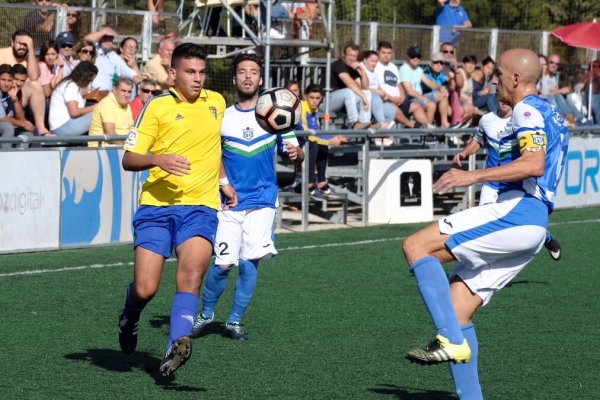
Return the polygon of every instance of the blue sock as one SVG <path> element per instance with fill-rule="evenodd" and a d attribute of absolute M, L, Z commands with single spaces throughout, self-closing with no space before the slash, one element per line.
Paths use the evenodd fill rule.
<path fill-rule="evenodd" d="M 178 339 L 183 336 L 189 336 L 192 330 L 199 303 L 199 297 L 193 293 L 183 292 L 176 292 L 172 305 L 170 317 L 170 329 L 169 342 L 166 348 L 167 349 Z"/>
<path fill-rule="evenodd" d="M 133 299 L 130 292 L 133 284 L 132 282 L 126 289 L 126 297 L 124 310 L 124 314 L 127 319 L 131 321 L 139 321 L 141 313 L 147 303 L 141 303 Z"/>
<path fill-rule="evenodd" d="M 464 340 L 452 302 L 450 292 L 450 287 L 448 278 L 441 264 L 437 258 L 429 256 L 416 261 L 411 267 L 417 281 L 420 293 L 427 308 L 431 316 L 438 333 L 447 338 L 454 344 L 462 344 Z"/>
<path fill-rule="evenodd" d="M 468 363 L 460 364 L 449 363 L 450 368 L 454 381 L 457 394 L 461 400 L 482 400 L 483 396 L 478 376 L 478 344 L 474 325 L 472 323 L 461 327 L 463 334 L 469 345 L 471 350 L 471 358 Z"/>
<path fill-rule="evenodd" d="M 214 310 L 219 299 L 227 284 L 227 278 L 232 268 L 223 268 L 217 265 L 213 265 L 207 275 L 202 297 L 203 301 L 202 315 L 208 318 L 212 318 L 214 314 Z"/>
<path fill-rule="evenodd" d="M 553 240 L 553 237 L 549 231 L 548 229 L 546 232 L 546 238 L 544 243 L 546 244 Z"/>
<path fill-rule="evenodd" d="M 236 284 L 232 310 L 228 323 L 240 323 L 244 313 L 248 306 L 253 296 L 257 281 L 257 268 L 259 261 L 257 260 L 245 260 L 239 259 L 239 275 Z"/>

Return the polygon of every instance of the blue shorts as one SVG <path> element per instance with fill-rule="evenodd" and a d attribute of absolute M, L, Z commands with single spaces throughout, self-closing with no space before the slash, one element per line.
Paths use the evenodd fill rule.
<path fill-rule="evenodd" d="M 170 257 L 173 249 L 192 237 L 200 236 L 209 241 L 213 247 L 218 223 L 217 210 L 204 206 L 181 205 L 177 206 L 153 206 L 143 205 L 138 208 L 133 219 L 134 235 L 134 248 L 138 246 L 161 255 L 166 258 Z"/>

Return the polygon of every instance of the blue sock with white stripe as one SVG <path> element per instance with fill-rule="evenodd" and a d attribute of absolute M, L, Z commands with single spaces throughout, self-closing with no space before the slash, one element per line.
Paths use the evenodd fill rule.
<path fill-rule="evenodd" d="M 544 243 L 547 244 L 553 240 L 553 237 L 549 231 L 550 230 L 546 230 L 546 238 Z"/>
<path fill-rule="evenodd" d="M 227 278 L 232 268 L 224 268 L 215 264 L 208 272 L 202 296 L 203 302 L 202 315 L 207 318 L 213 318 L 215 307 L 227 284 Z"/>
<path fill-rule="evenodd" d="M 417 281 L 420 293 L 427 308 L 431 316 L 438 333 L 447 338 L 454 344 L 462 344 L 464 340 L 452 302 L 450 292 L 450 287 L 447 275 L 438 259 L 434 257 L 428 256 L 417 261 L 411 266 L 411 270 L 414 274 Z"/>
<path fill-rule="evenodd" d="M 478 345 L 476 333 L 473 323 L 461 327 L 464 337 L 467 341 L 471 350 L 471 357 L 469 362 L 460 364 L 449 363 L 450 368 L 454 381 L 457 394 L 461 400 L 483 400 L 483 396 L 478 375 Z"/>
<path fill-rule="evenodd" d="M 232 310 L 228 323 L 241 323 L 242 317 L 250 302 L 253 296 L 257 281 L 257 268 L 259 261 L 257 260 L 245 260 L 239 259 L 239 275 L 236 284 Z"/>
<path fill-rule="evenodd" d="M 171 310 L 170 319 L 170 339 L 166 349 L 167 349 L 178 339 L 183 336 L 190 336 L 193 326 L 199 303 L 199 297 L 193 293 L 183 292 L 177 292 L 174 297 Z"/>

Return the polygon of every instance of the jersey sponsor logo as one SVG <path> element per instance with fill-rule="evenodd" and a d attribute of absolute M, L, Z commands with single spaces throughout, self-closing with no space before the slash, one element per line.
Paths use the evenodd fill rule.
<path fill-rule="evenodd" d="M 213 115 L 216 120 L 217 118 L 217 108 L 213 106 L 211 106 L 210 105 L 209 110 Z"/>
<path fill-rule="evenodd" d="M 138 139 L 138 133 L 136 130 L 132 129 L 131 129 L 128 134 L 127 141 L 126 139 L 125 146 L 127 147 L 131 147 L 131 148 L 135 147 L 136 143 Z"/>
<path fill-rule="evenodd" d="M 184 119 L 184 118 L 181 114 L 177 114 L 175 118 L 175 122 L 176 121 Z"/>
<path fill-rule="evenodd" d="M 245 140 L 249 141 L 254 137 L 253 130 L 252 128 L 248 127 L 246 127 L 243 131 L 242 135 Z"/>
<path fill-rule="evenodd" d="M 526 118 L 530 118 L 531 117 L 531 113 L 528 111 L 526 111 L 525 110 L 524 115 Z"/>

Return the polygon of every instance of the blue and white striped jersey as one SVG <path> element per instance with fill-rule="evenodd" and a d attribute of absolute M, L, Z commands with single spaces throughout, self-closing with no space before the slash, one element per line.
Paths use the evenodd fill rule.
<path fill-rule="evenodd" d="M 502 137 L 506 127 L 511 117 L 510 116 L 502 118 L 496 112 L 490 112 L 481 117 L 479 124 L 478 131 L 472 139 L 476 141 L 482 146 L 486 146 L 487 154 L 485 168 L 491 168 L 499 165 L 499 157 L 502 152 L 510 151 L 510 143 L 506 143 L 504 148 L 500 149 L 500 142 L 499 138 Z M 484 182 L 483 185 L 488 186 L 494 189 L 498 189 L 498 182 Z"/>
<path fill-rule="evenodd" d="M 550 213 L 554 207 L 554 197 L 557 187 L 562 175 L 568 148 L 569 132 L 561 112 L 555 107 L 550 105 L 546 100 L 535 95 L 529 95 L 513 107 L 513 115 L 507 126 L 504 137 L 500 138 L 499 145 L 501 149 L 506 148 L 506 153 L 500 152 L 499 157 L 499 165 L 505 165 L 520 157 L 520 144 L 531 141 L 535 144 L 545 148 L 545 170 L 543 176 L 528 178 L 522 181 L 499 183 L 498 189 L 500 193 L 510 190 L 517 190 L 522 191 L 539 199 L 548 207 Z"/>
<path fill-rule="evenodd" d="M 221 132 L 223 164 L 229 181 L 238 194 L 238 205 L 231 209 L 236 211 L 277 206 L 278 188 L 275 167 L 275 153 L 278 146 L 284 152 L 283 140 L 288 141 L 298 147 L 298 142 L 293 132 L 282 135 L 275 135 L 267 132 L 260 127 L 255 118 L 254 108 L 249 110 L 242 110 L 233 105 L 225 110 Z"/>

